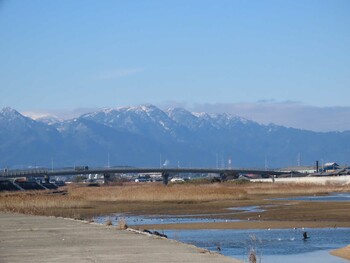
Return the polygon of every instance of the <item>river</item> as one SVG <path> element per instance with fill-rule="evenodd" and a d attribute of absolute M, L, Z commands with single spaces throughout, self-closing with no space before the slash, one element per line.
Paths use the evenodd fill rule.
<path fill-rule="evenodd" d="M 263 263 L 277 262 L 290 263 L 295 262 L 340 263 L 349 261 L 330 255 L 329 252 L 334 249 L 344 247 L 350 244 L 350 228 L 335 228 L 286 229 L 240 230 L 221 229 L 217 230 L 213 229 L 209 230 L 205 229 L 201 230 L 167 230 L 155 229 L 159 232 L 166 234 L 169 238 L 193 245 L 213 251 L 248 262 L 248 255 L 252 249 Z M 115 225 L 120 218 L 124 218 L 129 226 L 137 225 L 158 224 L 167 224 L 171 223 L 175 224 L 203 222 L 224 222 L 237 221 L 239 220 L 216 219 L 212 217 L 218 214 L 203 215 L 183 215 L 171 216 L 167 215 L 159 216 L 138 216 L 126 214 L 115 214 L 110 216 L 96 217 L 95 222 L 104 223 L 109 217 Z M 326 196 L 320 196 L 289 198 L 283 199 L 284 200 L 327 201 L 331 202 L 344 201 L 350 201 L 350 193 L 337 193 Z M 244 207 L 240 210 L 233 213 L 241 213 L 247 211 L 261 211 L 259 207 Z M 303 232 L 307 232 L 309 238 L 304 241 L 303 236 Z"/>

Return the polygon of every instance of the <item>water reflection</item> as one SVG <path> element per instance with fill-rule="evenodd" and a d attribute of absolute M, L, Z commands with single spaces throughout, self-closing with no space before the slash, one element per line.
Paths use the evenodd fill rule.
<path fill-rule="evenodd" d="M 345 246 L 350 244 L 350 228 L 333 228 L 331 229 L 284 229 L 262 230 L 168 230 L 164 232 L 170 238 L 178 240 L 182 242 L 193 244 L 200 247 L 214 251 L 218 251 L 219 247 L 222 254 L 243 260 L 247 260 L 247 256 L 250 249 L 254 248 L 259 256 L 263 259 L 262 262 L 281 262 L 276 259 L 283 259 L 284 263 L 287 262 L 343 262 L 345 261 L 330 255 L 327 251 Z M 310 238 L 307 241 L 303 240 L 303 231 L 307 231 Z M 319 253 L 322 253 L 321 261 L 313 261 Z M 296 261 L 285 261 L 285 259 L 292 259 Z M 311 255 L 315 258 L 307 258 Z"/>
<path fill-rule="evenodd" d="M 226 213 L 199 214 L 181 215 L 145 215 L 141 216 L 124 213 L 125 214 L 114 214 L 110 216 L 101 216 L 93 218 L 95 222 L 100 223 L 104 223 L 108 219 L 112 220 L 113 224 L 118 222 L 119 219 L 123 218 L 130 226 L 137 225 L 162 224 L 173 224 L 196 223 L 200 223 L 223 222 L 237 222 L 243 220 L 235 219 L 230 219 L 226 216 L 233 215 L 251 212 L 262 212 L 267 211 L 259 206 L 245 206 L 243 207 L 234 207 L 226 209 L 228 210 L 232 210 L 232 212 Z M 264 207 L 269 207 L 275 205 L 266 205 Z M 225 216 L 225 219 L 220 218 L 220 216 Z"/>
<path fill-rule="evenodd" d="M 237 215 L 239 213 L 254 212 L 263 212 L 267 210 L 261 208 L 263 207 L 260 206 L 241 206 L 243 207 L 238 207 L 228 208 L 228 210 L 240 211 L 238 212 L 237 211 Z"/>
<path fill-rule="evenodd" d="M 169 230 L 156 229 L 158 231 L 164 233 L 170 238 L 211 250 L 248 262 L 247 254 L 253 247 L 263 263 L 276 262 L 290 263 L 295 262 L 339 263 L 350 262 L 328 254 L 330 250 L 346 246 L 350 244 L 350 228 L 329 228 L 327 229 L 283 229 L 261 230 Z M 129 226 L 155 224 L 172 224 L 195 223 L 220 222 L 232 222 L 241 220 L 217 218 L 223 215 L 252 212 L 264 212 L 264 208 L 275 205 L 266 205 L 261 207 L 257 206 L 238 207 L 228 208 L 233 212 L 227 213 L 200 215 L 196 214 L 192 215 L 172 215 L 140 216 L 128 214 L 115 214 L 111 216 L 104 216 L 93 218 L 97 223 L 103 223 L 110 218 L 115 226 L 120 218 L 124 218 Z M 350 201 L 350 193 L 336 193 L 326 196 L 309 196 L 301 197 L 273 199 L 276 200 L 326 201 Z M 309 239 L 303 240 L 303 231 L 307 231 Z"/>
<path fill-rule="evenodd" d="M 195 223 L 199 223 L 222 222 L 236 222 L 241 220 L 232 219 L 228 219 L 212 218 L 205 216 L 209 216 L 228 215 L 226 214 L 214 214 L 202 215 L 204 214 L 198 215 L 176 215 L 178 216 L 170 215 L 143 216 L 132 215 L 126 214 L 114 214 L 110 216 L 101 216 L 93 218 L 94 222 L 104 224 L 109 218 L 115 226 L 120 219 L 125 220 L 129 226 L 139 225 L 162 224 L 174 224 Z"/>
<path fill-rule="evenodd" d="M 332 193 L 332 194 L 324 196 L 307 196 L 299 197 L 285 198 L 281 198 L 271 199 L 274 200 L 281 200 L 290 201 L 294 200 L 299 201 L 322 201 L 326 202 L 331 201 L 333 202 L 338 201 L 350 201 L 350 193 Z"/>

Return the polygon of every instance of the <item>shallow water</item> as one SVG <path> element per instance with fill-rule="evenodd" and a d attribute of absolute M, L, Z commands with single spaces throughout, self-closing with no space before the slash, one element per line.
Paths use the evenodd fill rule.
<path fill-rule="evenodd" d="M 263 212 L 267 210 L 263 209 L 259 206 L 241 206 L 243 207 L 238 207 L 228 208 L 228 210 L 232 210 L 237 211 L 240 211 L 235 213 L 235 214 L 249 212 Z"/>
<path fill-rule="evenodd" d="M 184 215 L 172 216 L 168 215 L 146 216 L 140 216 L 124 214 L 114 214 L 110 216 L 102 216 L 93 218 L 95 222 L 103 224 L 109 219 L 112 221 L 113 225 L 117 224 L 118 220 L 123 219 L 126 221 L 129 226 L 139 225 L 162 224 L 175 224 L 194 223 L 198 223 L 221 222 L 236 222 L 241 220 L 231 219 L 207 218 L 204 216 L 211 216 L 220 215 L 222 214 L 200 215 Z"/>
<path fill-rule="evenodd" d="M 348 262 L 328 254 L 330 250 L 339 248 L 350 244 L 350 228 L 333 228 L 331 229 L 284 229 L 262 230 L 167 230 L 163 232 L 170 238 L 178 240 L 185 243 L 189 243 L 207 249 L 218 252 L 218 247 L 220 247 L 220 253 L 245 261 L 249 260 L 247 256 L 251 248 L 254 248 L 258 257 L 262 258 L 262 262 L 266 263 L 271 262 L 329 262 Z M 310 238 L 304 242 L 302 234 L 306 230 Z"/>
<path fill-rule="evenodd" d="M 301 197 L 283 198 L 277 198 L 272 200 L 284 200 L 289 201 L 293 200 L 302 201 L 321 201 L 326 202 L 331 201 L 329 202 L 344 201 L 350 201 L 350 193 L 332 193 L 332 194 L 324 196 L 305 196 Z"/>
<path fill-rule="evenodd" d="M 325 228 L 321 229 L 283 229 L 261 230 L 169 230 L 156 229 L 157 231 L 166 234 L 169 238 L 214 251 L 248 262 L 248 253 L 253 247 L 258 257 L 264 263 L 278 262 L 289 263 L 295 262 L 340 263 L 350 262 L 349 261 L 330 255 L 328 251 L 339 248 L 344 247 L 350 244 L 350 228 Z M 117 225 L 118 220 L 122 218 L 131 226 L 137 225 L 160 224 L 170 224 L 218 222 L 232 222 L 241 220 L 231 220 L 215 218 L 228 213 L 221 214 L 195 215 L 176 215 L 138 216 L 127 214 L 116 214 L 109 216 L 104 216 L 93 218 L 97 223 L 104 223 L 107 219 L 111 219 L 114 225 Z M 326 201 L 350 201 L 350 193 L 336 193 L 326 196 L 309 196 L 301 197 L 273 199 L 276 200 Z M 262 212 L 265 210 L 258 206 L 248 206 L 239 208 L 228 208 L 233 212 L 228 214 L 233 214 L 251 212 Z M 309 239 L 303 240 L 303 231 L 307 231 Z"/>
<path fill-rule="evenodd" d="M 227 215 L 232 215 L 250 212 L 262 212 L 266 211 L 259 206 L 245 206 L 243 207 L 236 207 L 226 209 L 233 211 L 229 213 L 197 214 L 188 215 L 160 215 L 140 216 L 129 214 L 115 214 L 108 216 L 101 216 L 93 218 L 95 222 L 100 223 L 104 223 L 108 219 L 112 220 L 113 224 L 117 223 L 119 219 L 124 219 L 130 226 L 137 225 L 162 224 L 172 224 L 195 223 L 223 222 L 237 222 L 243 220 L 233 219 L 226 219 L 218 218 L 219 216 L 224 215 L 227 217 Z"/>

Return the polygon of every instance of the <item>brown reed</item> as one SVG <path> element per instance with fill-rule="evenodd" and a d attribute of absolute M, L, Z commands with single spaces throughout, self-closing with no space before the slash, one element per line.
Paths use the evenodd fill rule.
<path fill-rule="evenodd" d="M 200 203 L 214 201 L 241 201 L 261 198 L 261 196 L 275 197 L 279 197 L 298 195 L 305 195 L 324 194 L 332 192 L 350 192 L 350 185 L 327 185 L 293 184 L 251 183 L 240 185 L 229 183 L 203 184 L 178 184 L 166 186 L 161 184 L 153 183 L 138 184 L 134 183 L 125 183 L 118 186 L 87 187 L 80 185 L 71 185 L 66 188 L 66 192 L 58 194 L 48 191 L 8 192 L 0 193 L 0 211 L 6 211 L 30 214 L 57 215 L 63 214 L 75 218 L 81 218 L 86 211 L 93 206 L 104 208 L 96 211 L 103 213 L 116 212 L 115 204 L 125 204 L 122 211 L 127 211 L 129 202 L 149 203 L 170 202 L 187 204 L 194 203 Z M 115 206 L 104 207 L 107 204 L 113 204 Z"/>

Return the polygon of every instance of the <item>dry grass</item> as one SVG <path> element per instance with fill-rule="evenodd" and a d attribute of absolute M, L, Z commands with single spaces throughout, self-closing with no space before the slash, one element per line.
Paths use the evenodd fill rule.
<path fill-rule="evenodd" d="M 131 185 L 93 188 L 79 187 L 81 188 L 69 188 L 69 195 L 76 198 L 83 198 L 84 200 L 97 201 L 147 201 L 145 202 L 162 201 L 192 202 L 201 201 L 199 202 L 218 200 L 228 200 L 226 199 L 239 200 L 244 199 L 247 195 L 244 189 L 238 189 L 235 186 L 227 184 L 188 185 L 182 184 L 171 185 L 166 187 L 160 184 L 129 184 Z"/>
<path fill-rule="evenodd" d="M 108 218 L 105 222 L 105 225 L 108 226 L 112 226 L 113 224 L 112 220 L 110 219 L 112 218 Z"/>
<path fill-rule="evenodd" d="M 126 220 L 124 218 L 120 218 L 118 221 L 118 229 L 120 230 L 124 230 L 128 228 L 128 226 Z"/>
<path fill-rule="evenodd" d="M 326 194 L 334 192 L 350 192 L 350 185 L 329 184 L 325 185 L 310 184 L 306 183 L 301 184 L 301 183 L 296 184 L 288 183 L 274 183 L 276 184 L 268 183 L 251 183 L 244 185 L 238 185 L 237 188 L 243 188 L 248 196 L 258 195 L 262 195 L 275 196 L 273 195 L 282 196 L 305 195 Z"/>
<path fill-rule="evenodd" d="M 176 209 L 182 209 L 182 212 L 187 210 L 192 213 L 195 212 L 203 212 L 211 211 L 215 208 L 217 211 L 225 206 L 234 204 L 235 206 L 251 204 L 255 200 L 262 200 L 266 198 L 281 197 L 299 195 L 305 195 L 324 194 L 332 192 L 350 192 L 350 186 L 329 185 L 323 186 L 304 184 L 282 184 L 260 183 L 251 183 L 239 185 L 231 183 L 205 184 L 180 184 L 165 186 L 161 184 L 143 184 L 127 183 L 120 186 L 91 187 L 87 187 L 79 185 L 71 185 L 67 187 L 65 193 L 54 194 L 48 191 L 21 192 L 11 193 L 0 193 L 0 211 L 6 211 L 33 214 L 64 216 L 76 218 L 81 218 L 98 214 L 108 214 L 108 213 L 137 211 L 145 213 L 150 213 L 156 211 L 170 213 L 176 213 Z M 165 210 L 160 211 L 160 207 Z"/>
<path fill-rule="evenodd" d="M 95 188 L 77 187 L 72 187 L 68 188 L 69 195 L 75 198 L 92 201 L 121 201 L 130 202 L 134 201 L 151 202 L 201 202 L 227 200 L 243 200 L 252 198 L 255 195 L 276 195 L 280 196 L 291 195 L 301 195 L 326 194 L 331 192 L 350 191 L 350 185 L 343 186 L 335 185 L 295 184 L 287 184 L 255 183 L 251 183 L 240 185 L 229 183 L 219 184 L 177 184 L 166 186 L 159 184 L 148 184 L 126 184 L 122 186 L 115 186 Z"/>
<path fill-rule="evenodd" d="M 50 192 L 46 191 L 30 191 L 24 192 L 0 193 L 0 211 L 21 213 L 30 214 L 45 214 L 46 209 L 51 209 L 60 208 L 67 209 L 73 211 L 78 208 L 85 207 L 89 207 L 89 202 L 76 197 L 65 195 L 55 195 Z M 80 217 L 76 213 L 72 212 L 73 217 Z"/>

